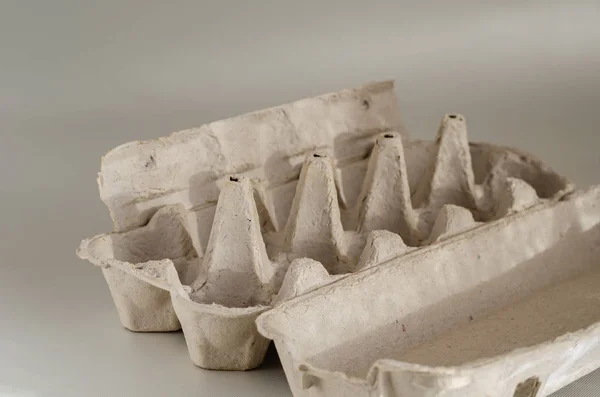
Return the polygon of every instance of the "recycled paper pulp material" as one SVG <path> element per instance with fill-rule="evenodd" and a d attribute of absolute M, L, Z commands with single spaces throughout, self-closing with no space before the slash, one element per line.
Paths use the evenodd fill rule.
<path fill-rule="evenodd" d="M 317 262 L 305 271 L 314 277 L 303 275 L 311 292 L 284 302 L 258 317 L 258 330 L 266 337 L 274 340 L 294 397 L 378 396 L 395 397 L 545 397 L 600 366 L 600 185 L 585 191 L 579 191 L 457 234 L 433 245 L 398 256 L 384 263 L 344 277 L 340 281 L 329 280 Z M 296 288 L 302 290 L 302 281 L 298 280 Z M 386 243 L 376 250 L 386 250 Z M 313 289 L 318 283 L 327 285 Z M 444 217 L 453 217 L 451 210 Z"/>
<path fill-rule="evenodd" d="M 166 205 L 183 205 L 189 226 L 188 231 L 198 256 L 203 256 L 207 245 L 219 193 L 218 183 L 232 173 L 261 181 L 254 187 L 261 212 L 267 212 L 271 223 L 266 228 L 280 229 L 285 222 L 302 162 L 306 154 L 314 150 L 329 150 L 334 147 L 340 164 L 337 170 L 339 175 L 346 175 L 344 163 L 353 165 L 355 161 L 368 155 L 374 137 L 383 131 L 393 130 L 405 135 L 392 82 L 382 82 L 307 99 L 209 124 L 199 128 L 175 133 L 168 137 L 144 142 L 133 142 L 117 147 L 104 156 L 98 179 L 101 198 L 107 204 L 117 232 L 131 230 L 147 224 L 156 211 Z M 103 272 L 110 287 L 124 326 L 135 331 L 169 331 L 177 328 L 167 292 L 142 282 L 116 267 L 104 267 Z M 164 307 L 161 312 L 156 312 L 156 307 Z"/>
<path fill-rule="evenodd" d="M 123 145 L 105 156 L 99 178 L 101 195 L 111 211 L 117 231 L 83 241 L 77 254 L 102 268 L 124 326 L 135 331 L 170 331 L 182 327 L 193 362 L 203 368 L 239 370 L 254 368 L 262 361 L 269 342 L 256 331 L 254 319 L 273 305 L 321 285 L 324 279 L 317 269 L 337 276 L 364 269 L 424 246 L 437 243 L 476 226 L 560 198 L 572 190 L 572 185 L 533 157 L 515 150 L 484 144 L 469 144 L 464 116 L 450 114 L 443 118 L 435 141 L 408 141 L 399 118 L 392 83 L 378 83 L 306 100 L 220 122 L 153 141 Z M 254 152 L 269 152 L 256 157 Z"/>

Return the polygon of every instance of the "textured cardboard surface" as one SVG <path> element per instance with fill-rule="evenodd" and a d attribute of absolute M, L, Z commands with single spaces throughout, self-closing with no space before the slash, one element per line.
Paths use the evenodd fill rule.
<path fill-rule="evenodd" d="M 539 388 L 538 397 L 546 396 L 598 367 L 600 363 L 600 306 L 598 257 L 600 233 L 600 186 L 559 199 L 478 227 L 426 248 L 402 255 L 383 264 L 351 275 L 284 303 L 258 318 L 258 327 L 262 334 L 275 340 L 294 396 L 404 396 L 475 396 L 512 397 Z"/>
<path fill-rule="evenodd" d="M 99 180 L 101 195 L 111 211 L 117 228 L 132 221 L 131 228 L 83 241 L 77 253 L 103 269 L 123 325 L 133 331 L 172 331 L 182 326 L 193 362 L 205 368 L 239 370 L 254 368 L 262 362 L 268 344 L 252 325 L 255 318 L 275 303 L 331 280 L 303 267 L 302 257 L 321 263 L 329 274 L 340 275 L 370 267 L 419 247 L 433 244 L 481 224 L 568 194 L 573 185 L 531 156 L 515 150 L 484 144 L 469 144 L 465 118 L 455 114 L 443 116 L 435 141 L 408 141 L 404 132 L 380 130 L 401 125 L 391 83 L 385 82 L 305 100 L 212 124 L 220 126 L 221 134 L 214 135 L 213 127 L 179 133 L 152 142 L 124 144 L 105 156 Z M 265 143 L 260 131 L 270 131 L 268 147 L 280 160 L 249 164 L 238 158 L 242 145 L 260 151 Z M 328 126 L 333 138 L 324 143 L 319 141 L 328 136 L 299 129 L 281 130 L 281 115 L 303 125 Z M 208 199 L 214 188 L 219 192 L 217 201 L 189 201 L 189 197 Z M 150 213 L 151 217 L 146 226 L 133 227 Z M 237 130 L 236 140 L 226 138 L 229 130 Z M 376 112 L 370 125 L 364 111 Z M 284 284 L 284 275 L 292 263 L 292 274 Z M 204 178 L 188 177 L 193 169 Z M 292 168 L 293 172 L 281 166 L 282 161 Z M 170 307 L 167 290 L 174 302 Z"/>
<path fill-rule="evenodd" d="M 149 139 L 202 123 L 379 78 L 395 78 L 406 123 L 414 138 L 431 139 L 443 112 L 460 111 L 468 117 L 471 139 L 521 148 L 536 155 L 581 186 L 598 182 L 600 136 L 597 132 L 597 110 L 600 104 L 598 8 L 596 2 L 480 2 L 459 0 L 450 7 L 444 2 L 343 2 L 304 1 L 300 2 L 181 2 L 177 3 L 111 0 L 93 3 L 58 0 L 54 2 L 2 2 L 3 52 L 1 103 L 2 144 L 0 150 L 3 210 L 0 289 L 2 312 L 0 394 L 54 397 L 139 395 L 161 397 L 176 391 L 183 395 L 211 396 L 286 397 L 292 396 L 275 357 L 259 370 L 245 374 L 198 370 L 187 358 L 185 344 L 179 333 L 134 335 L 120 327 L 107 285 L 97 268 L 84 264 L 72 251 L 81 238 L 113 229 L 95 182 L 100 156 L 116 145 L 136 139 Z M 579 382 L 560 396 L 585 397 L 600 395 L 591 376 L 586 383 Z"/>

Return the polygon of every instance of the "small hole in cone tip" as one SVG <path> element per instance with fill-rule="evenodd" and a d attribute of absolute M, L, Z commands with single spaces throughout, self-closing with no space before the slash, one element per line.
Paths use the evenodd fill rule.
<path fill-rule="evenodd" d="M 239 178 L 235 177 L 230 177 L 230 179 L 229 177 L 230 181 L 235 182 L 239 182 Z"/>
<path fill-rule="evenodd" d="M 317 158 L 321 158 L 325 156 L 318 154 L 313 154 L 313 157 Z"/>
<path fill-rule="evenodd" d="M 456 119 L 457 117 L 457 115 L 453 114 L 451 114 L 450 116 L 449 114 L 449 118 Z"/>
<path fill-rule="evenodd" d="M 385 134 L 384 137 L 387 138 L 394 138 L 394 135 L 390 134 Z"/>

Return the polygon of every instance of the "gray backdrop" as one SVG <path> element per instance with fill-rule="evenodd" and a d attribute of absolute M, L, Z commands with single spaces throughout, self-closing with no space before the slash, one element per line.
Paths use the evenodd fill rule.
<path fill-rule="evenodd" d="M 237 114 L 373 80 L 395 78 L 405 121 L 413 137 L 432 138 L 444 112 L 460 112 L 467 116 L 471 139 L 521 147 L 539 156 L 582 186 L 598 182 L 600 90 L 600 12 L 598 1 L 424 1 L 222 1 L 56 0 L 52 1 L 0 0 L 0 245 L 0 396 L 291 396 L 275 353 L 262 369 L 246 373 L 209 372 L 195 368 L 189 360 L 181 333 L 136 335 L 121 328 L 100 270 L 74 256 L 80 238 L 111 230 L 111 221 L 98 195 L 95 179 L 102 153 L 129 140 L 151 138 Z M 562 396 L 600 395 L 600 373 L 595 373 L 557 395 Z"/>

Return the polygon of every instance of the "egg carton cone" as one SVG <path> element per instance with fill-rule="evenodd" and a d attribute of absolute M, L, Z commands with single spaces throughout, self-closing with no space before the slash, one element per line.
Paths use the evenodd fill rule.
<path fill-rule="evenodd" d="M 438 244 L 453 235 L 485 223 L 557 200 L 572 191 L 572 185 L 533 157 L 513 149 L 468 142 L 464 116 L 451 114 L 443 118 L 435 141 L 408 141 L 399 116 L 392 83 L 377 83 L 354 90 L 343 91 L 224 121 L 190 132 L 177 133 L 168 138 L 120 146 L 104 158 L 99 179 L 101 194 L 115 221 L 115 232 L 83 240 L 78 250 L 79 256 L 102 268 L 124 326 L 135 331 L 168 331 L 183 328 L 192 361 L 198 366 L 211 369 L 245 370 L 261 364 L 270 341 L 259 334 L 254 321 L 261 313 L 286 300 L 345 275 L 374 266 L 396 256 Z M 281 118 L 296 122 L 282 132 Z M 268 152 L 253 158 L 255 152 Z"/>
<path fill-rule="evenodd" d="M 257 319 L 258 329 L 265 337 L 274 340 L 294 396 L 471 397 L 540 397 L 547 396 L 600 366 L 600 186 L 584 191 L 579 191 L 481 225 L 420 249 L 397 256 L 377 265 L 335 280 L 315 261 L 297 271 L 285 282 L 294 286 L 300 296 L 283 302 Z M 398 245 L 391 239 L 372 248 L 369 255 L 387 257 Z M 446 220 L 454 216 L 451 210 L 441 216 Z"/>

